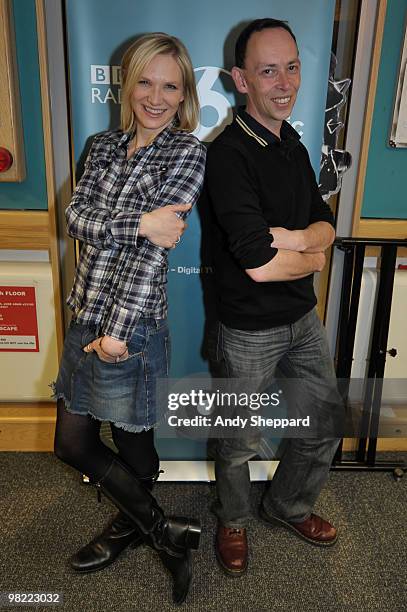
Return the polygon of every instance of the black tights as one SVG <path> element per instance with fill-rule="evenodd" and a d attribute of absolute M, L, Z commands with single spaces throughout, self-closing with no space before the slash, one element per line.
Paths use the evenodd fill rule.
<path fill-rule="evenodd" d="M 88 415 L 72 414 L 65 409 L 63 400 L 59 399 L 57 403 L 57 419 L 54 446 L 54 451 L 58 458 L 88 476 L 92 482 L 98 482 L 103 476 L 109 467 L 112 459 L 116 454 L 101 441 L 100 434 L 101 422 Z M 149 478 L 158 472 L 159 466 L 159 460 L 154 445 L 154 433 L 152 429 L 138 433 L 129 432 L 115 426 L 111 423 L 112 438 L 118 450 L 118 455 L 133 471 L 140 478 Z"/>

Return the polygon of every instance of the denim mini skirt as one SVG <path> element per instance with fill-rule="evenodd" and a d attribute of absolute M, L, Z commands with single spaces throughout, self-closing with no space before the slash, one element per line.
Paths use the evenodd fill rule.
<path fill-rule="evenodd" d="M 108 363 L 101 360 L 95 351 L 88 353 L 83 352 L 84 347 L 98 337 L 94 326 L 72 322 L 66 335 L 58 377 L 53 387 L 55 398 L 64 400 L 67 410 L 75 414 L 90 415 L 99 420 L 112 422 L 118 427 L 134 433 L 149 429 L 159 421 L 161 411 L 157 405 L 157 379 L 168 378 L 170 351 L 170 338 L 166 319 L 141 318 L 128 344 L 129 358 L 117 363 Z"/>

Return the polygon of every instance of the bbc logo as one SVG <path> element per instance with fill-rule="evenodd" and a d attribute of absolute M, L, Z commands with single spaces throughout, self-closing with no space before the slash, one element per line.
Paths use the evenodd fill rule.
<path fill-rule="evenodd" d="M 100 65 L 91 65 L 91 84 L 103 85 L 121 85 L 121 71 L 120 66 Z"/>

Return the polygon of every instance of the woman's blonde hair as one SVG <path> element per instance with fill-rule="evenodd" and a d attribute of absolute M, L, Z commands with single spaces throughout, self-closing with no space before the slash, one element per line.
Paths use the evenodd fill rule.
<path fill-rule="evenodd" d="M 159 32 L 144 35 L 138 39 L 128 48 L 123 57 L 121 66 L 122 72 L 121 129 L 125 132 L 132 132 L 136 128 L 134 115 L 131 103 L 132 93 L 147 64 L 156 56 L 160 54 L 171 54 L 179 65 L 182 74 L 184 99 L 180 104 L 177 114 L 176 129 L 191 132 L 197 127 L 199 118 L 199 105 L 193 68 L 187 49 L 178 38 Z"/>

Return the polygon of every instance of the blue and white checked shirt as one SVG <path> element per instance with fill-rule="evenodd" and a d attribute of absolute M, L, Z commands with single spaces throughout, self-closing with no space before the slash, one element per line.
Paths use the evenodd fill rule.
<path fill-rule="evenodd" d="M 166 284 L 168 250 L 154 245 L 147 238 L 137 237 L 141 214 L 169 204 L 195 203 L 199 197 L 204 177 L 206 149 L 194 136 L 185 132 L 173 131 L 168 127 L 159 134 L 151 145 L 138 151 L 127 161 L 127 145 L 132 135 L 119 130 L 105 132 L 95 137 L 85 165 L 85 170 L 66 212 L 67 228 L 69 235 L 83 242 L 74 282 L 67 304 L 75 313 L 78 323 L 96 325 L 101 333 L 125 342 L 130 338 L 141 316 L 164 318 L 167 312 Z"/>

